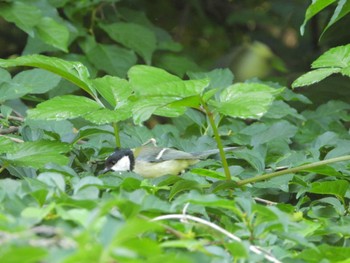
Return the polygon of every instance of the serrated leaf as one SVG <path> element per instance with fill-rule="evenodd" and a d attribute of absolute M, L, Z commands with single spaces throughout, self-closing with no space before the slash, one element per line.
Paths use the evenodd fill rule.
<path fill-rule="evenodd" d="M 338 197 L 343 198 L 345 195 L 349 187 L 349 182 L 345 180 L 339 180 L 335 181 L 329 181 L 319 182 L 315 182 L 311 184 L 311 189 L 307 190 L 312 193 L 323 194 L 330 194 L 338 196 Z"/>
<path fill-rule="evenodd" d="M 79 62 L 66 61 L 62 59 L 54 57 L 50 57 L 36 54 L 34 55 L 23 56 L 12 59 L 4 60 L 6 59 L 0 59 L 0 67 L 5 67 L 28 66 L 35 67 L 47 70 L 60 76 L 64 78 L 73 83 L 87 92 L 91 95 L 94 95 L 95 92 L 90 82 L 90 75 L 87 68 L 83 64 Z"/>
<path fill-rule="evenodd" d="M 311 85 L 316 83 L 322 80 L 335 73 L 338 73 L 342 70 L 339 68 L 321 68 L 306 73 L 301 76 L 292 83 L 292 88 L 296 88 L 298 87 Z"/>
<path fill-rule="evenodd" d="M 66 165 L 69 161 L 67 157 L 61 154 L 70 151 L 70 146 L 67 144 L 51 141 L 37 141 L 35 142 L 26 142 L 19 144 L 15 153 L 11 153 L 7 154 L 6 159 L 10 164 L 21 166 L 37 168 L 43 168 L 46 164 L 51 162 L 56 163 L 62 165 Z"/>
<path fill-rule="evenodd" d="M 38 24 L 42 16 L 41 12 L 35 5 L 27 4 L 23 2 L 19 1 L 14 1 L 10 3 L 0 3 L 0 15 L 7 21 L 15 23 L 17 27 L 18 27 L 24 31 L 33 38 L 34 36 L 34 31 L 33 29 L 36 24 Z"/>
<path fill-rule="evenodd" d="M 329 67 L 344 68 L 350 66 L 350 44 L 347 45 L 341 46 L 339 46 L 331 49 L 327 51 L 312 63 L 312 68 L 322 68 Z"/>
<path fill-rule="evenodd" d="M 16 147 L 16 145 L 11 139 L 0 136 L 0 153 L 4 153 L 11 152 L 15 151 Z"/>
<path fill-rule="evenodd" d="M 177 182 L 176 182 L 171 189 L 170 193 L 169 194 L 169 200 L 172 200 L 177 194 L 181 192 L 195 189 L 200 190 L 201 190 L 200 184 L 198 182 L 190 180 L 182 180 Z"/>
<path fill-rule="evenodd" d="M 112 39 L 121 44 L 133 50 L 141 56 L 145 60 L 146 64 L 151 64 L 152 55 L 156 48 L 156 38 L 154 32 L 144 26 L 138 24 L 130 23 L 118 22 L 120 23 L 108 24 L 101 24 L 99 25 Z"/>
<path fill-rule="evenodd" d="M 132 109 L 134 122 L 137 124 L 140 124 L 145 121 L 149 119 L 152 114 L 157 113 L 157 115 L 169 117 L 176 117 L 183 114 L 186 110 L 186 108 L 181 106 L 177 107 L 170 108 L 166 107 L 179 98 L 173 97 L 162 97 L 147 97 L 147 99 L 140 99 L 133 105 Z"/>
<path fill-rule="evenodd" d="M 283 89 L 274 89 L 266 85 L 257 83 L 239 83 L 230 86 L 221 92 L 220 97 L 220 101 L 210 100 L 208 103 L 214 106 L 217 111 L 221 113 L 232 117 L 245 118 L 260 118 L 266 112 L 273 101 L 275 97 L 278 93 L 282 92 Z"/>
<path fill-rule="evenodd" d="M 67 27 L 62 24 L 57 22 L 53 19 L 49 17 L 43 17 L 40 21 L 36 26 L 36 31 L 41 40 L 46 43 L 65 52 L 68 52 L 68 48 L 69 32 L 67 28 Z"/>
<path fill-rule="evenodd" d="M 95 88 L 110 105 L 114 108 L 120 103 L 121 103 L 125 102 L 128 97 L 132 94 L 132 91 L 129 83 L 125 79 L 121 79 L 117 77 L 111 76 L 105 76 L 102 78 L 98 78 L 93 80 L 92 82 Z"/>
<path fill-rule="evenodd" d="M 169 73 L 162 69 L 149 66 L 142 65 L 138 65 L 131 68 L 128 73 L 129 78 L 131 84 L 133 88 L 139 95 L 144 96 L 177 96 L 181 98 L 198 95 L 209 85 L 209 79 L 193 80 L 183 81 L 178 77 Z"/>
<path fill-rule="evenodd" d="M 111 110 L 104 108 L 100 108 L 102 109 L 84 114 L 82 117 L 87 120 L 92 122 L 92 123 L 100 125 L 105 124 L 116 122 L 117 122 L 128 119 L 132 116 L 131 109 L 123 109 Z"/>
<path fill-rule="evenodd" d="M 76 118 L 97 110 L 101 109 L 100 105 L 94 101 L 85 97 L 72 95 L 66 95 L 53 98 L 37 105 L 37 107 L 28 111 L 28 118 L 34 119 L 57 120 L 63 120 L 72 118 Z"/>
<path fill-rule="evenodd" d="M 30 245 L 23 245 L 19 246 L 14 244 L 5 247 L 2 249 L 2 253 L 0 255 L 0 261 L 3 262 L 12 263 L 19 262 L 34 263 L 42 261 L 44 261 L 47 256 L 48 256 L 48 252 L 47 249 L 41 247 L 37 247 Z"/>

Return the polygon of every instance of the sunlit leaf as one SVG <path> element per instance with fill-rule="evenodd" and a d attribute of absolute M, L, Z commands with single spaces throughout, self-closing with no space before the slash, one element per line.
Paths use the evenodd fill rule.
<path fill-rule="evenodd" d="M 228 87 L 221 92 L 220 97 L 220 101 L 210 100 L 209 103 L 214 106 L 217 111 L 221 113 L 232 117 L 245 118 L 260 118 L 266 112 L 273 101 L 275 97 L 278 93 L 282 92 L 283 89 L 274 89 L 266 85 L 257 83 L 239 83 Z"/>
<path fill-rule="evenodd" d="M 28 66 L 35 67 L 47 70 L 60 76 L 64 78 L 73 83 L 87 92 L 92 95 L 94 94 L 94 90 L 91 86 L 89 73 L 86 67 L 82 63 L 78 62 L 65 61 L 65 60 L 58 58 L 41 55 L 35 54 L 37 55 L 31 55 L 19 57 L 12 59 L 4 60 L 6 59 L 0 59 L 0 67 L 5 67 Z"/>
<path fill-rule="evenodd" d="M 76 118 L 94 111 L 101 109 L 100 105 L 94 101 L 82 96 L 66 95 L 64 96 L 56 97 L 50 100 L 48 100 L 42 103 L 38 104 L 36 108 L 28 111 L 28 118 L 36 119 L 53 120 L 63 120 L 72 118 Z"/>

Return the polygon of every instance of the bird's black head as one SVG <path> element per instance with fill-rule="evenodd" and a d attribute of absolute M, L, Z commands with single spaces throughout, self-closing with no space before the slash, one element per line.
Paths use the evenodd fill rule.
<path fill-rule="evenodd" d="M 117 148 L 114 153 L 109 156 L 106 160 L 105 165 L 105 171 L 113 170 L 114 171 L 133 171 L 135 163 L 135 159 L 133 153 L 130 149 L 121 149 Z"/>

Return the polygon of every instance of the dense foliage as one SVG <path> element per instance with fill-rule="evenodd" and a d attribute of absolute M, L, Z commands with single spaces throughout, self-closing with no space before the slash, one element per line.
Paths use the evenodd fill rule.
<path fill-rule="evenodd" d="M 1 33 L 8 41 L 1 41 L 0 78 L 0 262 L 308 262 L 349 262 L 350 255 L 349 178 L 350 151 L 348 87 L 350 72 L 350 49 L 348 29 L 343 26 L 349 19 L 350 1 L 316 0 L 307 7 L 303 1 L 250 1 L 246 4 L 227 1 L 141 1 L 94 0 L 88 1 L 24 1 L 0 1 Z M 219 156 L 200 162 L 180 176 L 168 175 L 153 179 L 145 179 L 134 173 L 101 173 L 105 158 L 117 147 L 136 147 L 154 137 L 159 145 L 194 152 L 216 148 L 221 150 Z M 222 152 L 223 146 L 244 146 L 237 151 L 226 153 Z"/>

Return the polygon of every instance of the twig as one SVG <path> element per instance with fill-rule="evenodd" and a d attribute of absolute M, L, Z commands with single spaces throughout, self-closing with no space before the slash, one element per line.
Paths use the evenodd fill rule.
<path fill-rule="evenodd" d="M 271 173 L 256 176 L 236 182 L 238 186 L 242 186 L 250 183 L 254 183 L 265 180 L 273 178 L 279 176 L 287 174 L 291 174 L 294 173 L 321 166 L 337 162 L 345 161 L 349 161 L 350 159 L 350 155 L 344 155 L 346 156 L 335 157 L 337 158 L 332 158 L 300 166 Z"/>
<path fill-rule="evenodd" d="M 17 117 L 18 116 L 13 116 L 11 115 L 7 117 L 6 117 L 2 114 L 0 114 L 0 118 L 12 120 L 23 122 L 24 120 L 24 118 L 19 116 Z"/>
<path fill-rule="evenodd" d="M 158 221 L 172 219 L 178 219 L 182 222 L 186 221 L 191 220 L 204 225 L 208 226 L 213 229 L 214 229 L 230 238 L 231 239 L 237 242 L 242 242 L 242 240 L 238 237 L 217 225 L 211 222 L 205 220 L 198 217 L 193 216 L 184 214 L 170 214 L 168 215 L 160 216 L 152 219 L 151 221 Z M 259 248 L 258 247 L 253 245 L 249 245 L 249 250 L 256 254 L 265 256 L 264 257 L 264 258 L 271 262 L 276 263 L 282 263 L 279 260 L 263 251 Z M 188 206 L 188 205 L 186 204 L 187 205 L 186 210 Z"/>
<path fill-rule="evenodd" d="M 4 135 L 0 134 L 0 138 L 1 137 L 7 138 L 17 143 L 23 143 L 24 141 L 20 139 L 11 137 L 9 136 Z"/>
<path fill-rule="evenodd" d="M 11 126 L 8 128 L 0 128 L 0 134 L 9 134 L 18 132 L 19 128 L 20 127 L 15 126 Z"/>
<path fill-rule="evenodd" d="M 261 203 L 271 206 L 277 205 L 278 203 L 268 200 L 256 197 L 252 199 L 254 199 L 254 200 L 260 203 Z"/>

